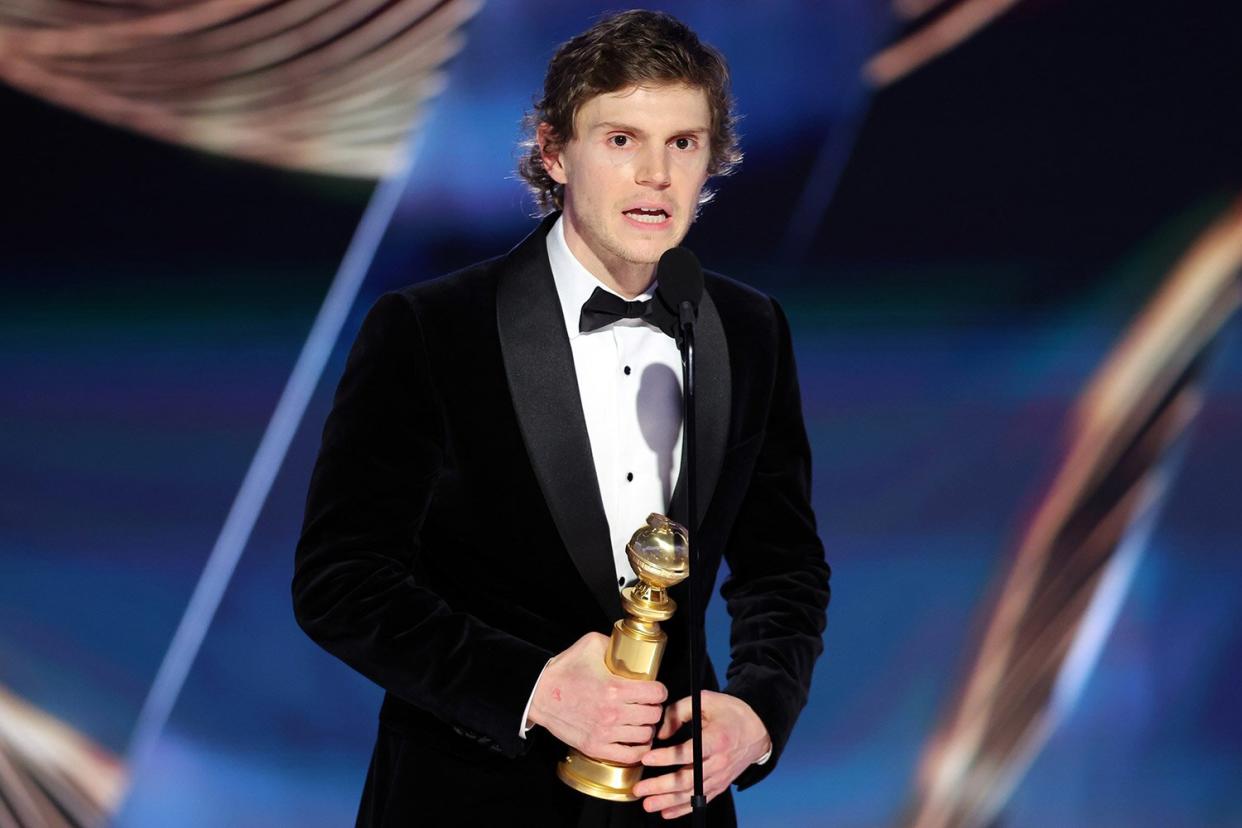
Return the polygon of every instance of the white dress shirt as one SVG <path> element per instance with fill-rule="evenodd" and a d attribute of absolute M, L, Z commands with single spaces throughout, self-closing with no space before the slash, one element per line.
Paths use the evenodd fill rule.
<path fill-rule="evenodd" d="M 613 558 L 619 587 L 637 580 L 624 550 L 634 531 L 642 527 L 651 512 L 667 513 L 680 465 L 682 438 L 681 361 L 675 341 L 652 324 L 638 319 L 621 319 L 589 333 L 579 333 L 579 318 L 582 306 L 597 288 L 616 294 L 603 285 L 573 255 L 565 242 L 562 217 L 554 224 L 546 238 L 550 263 L 572 352 L 580 397 L 604 511 L 609 527 Z M 637 299 L 651 299 L 655 285 Z"/>

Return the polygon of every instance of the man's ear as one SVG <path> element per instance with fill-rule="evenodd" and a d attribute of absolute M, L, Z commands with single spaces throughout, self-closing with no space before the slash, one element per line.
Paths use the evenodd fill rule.
<path fill-rule="evenodd" d="M 544 168 L 555 182 L 563 185 L 567 183 L 560 143 L 550 124 L 541 121 L 536 132 L 536 142 L 539 147 L 541 159 Z"/>

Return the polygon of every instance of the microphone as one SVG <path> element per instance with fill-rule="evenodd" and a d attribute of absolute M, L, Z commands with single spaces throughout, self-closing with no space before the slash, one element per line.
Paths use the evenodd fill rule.
<path fill-rule="evenodd" d="M 686 247 L 674 247 L 664 253 L 658 263 L 656 273 L 658 284 L 656 296 L 665 311 L 678 321 L 677 328 L 679 345 L 682 338 L 681 332 L 688 325 L 693 325 L 704 288 L 704 280 L 702 268 L 695 254 Z"/>
<path fill-rule="evenodd" d="M 701 688 L 700 666 L 704 661 L 701 624 L 697 621 L 696 596 L 700 588 L 700 549 L 698 543 L 696 472 L 695 322 L 704 287 L 703 271 L 695 255 L 685 247 L 674 247 L 665 252 L 658 262 L 656 274 L 658 284 L 656 295 L 660 311 L 677 320 L 675 337 L 681 356 L 683 375 L 683 416 L 684 430 L 682 472 L 685 478 L 685 525 L 689 530 L 691 556 L 687 599 L 691 684 L 691 729 L 693 780 L 693 793 L 691 800 L 693 826 L 704 826 L 706 819 L 703 770 Z"/>

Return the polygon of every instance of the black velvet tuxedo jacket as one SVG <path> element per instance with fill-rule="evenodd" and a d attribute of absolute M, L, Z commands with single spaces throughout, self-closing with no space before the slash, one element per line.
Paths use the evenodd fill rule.
<path fill-rule="evenodd" d="M 293 582 L 295 616 L 312 639 L 387 690 L 358 823 L 372 825 L 627 823 L 644 819 L 635 805 L 609 810 L 558 782 L 553 769 L 566 748 L 539 727 L 519 738 L 522 713 L 545 662 L 589 631 L 607 633 L 622 614 L 610 542 L 573 365 L 545 245 L 554 215 L 507 255 L 382 297 L 365 317 L 338 388 L 311 481 Z M 738 777 L 739 788 L 752 784 L 774 769 L 807 696 L 814 662 L 821 651 L 830 578 L 810 504 L 810 458 L 787 322 L 775 302 L 741 284 L 708 273 L 697 330 L 699 532 L 693 538 L 701 556 L 699 615 L 707 604 L 722 557 L 732 570 L 721 591 L 733 622 L 725 691 L 747 701 L 766 726 L 773 743 L 772 758 Z M 689 692 L 687 583 L 671 591 L 682 609 L 664 626 L 670 637 L 660 674 L 673 702 Z M 713 825 L 733 821 L 727 795 L 712 810 Z M 679 483 L 670 512 L 686 523 Z M 703 686 L 718 686 L 708 663 Z"/>

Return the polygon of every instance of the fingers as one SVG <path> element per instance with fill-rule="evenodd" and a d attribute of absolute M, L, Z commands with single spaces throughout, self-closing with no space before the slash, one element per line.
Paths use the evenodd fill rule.
<path fill-rule="evenodd" d="M 643 780 L 632 789 L 635 794 L 644 797 L 643 806 L 647 812 L 661 812 L 664 818 L 673 818 L 691 810 L 689 804 L 693 791 L 693 772 L 691 767 L 684 767 L 675 772 Z M 726 789 L 731 780 L 727 778 L 727 763 L 723 757 L 712 757 L 704 760 L 704 793 L 709 801 Z"/>
<path fill-rule="evenodd" d="M 662 715 L 662 707 L 657 703 L 643 703 L 632 701 L 623 690 L 612 691 L 610 688 L 596 706 L 595 724 L 600 727 L 610 727 L 620 725 L 637 725 L 654 726 L 659 722 Z"/>
<path fill-rule="evenodd" d="M 551 659 L 533 691 L 528 721 L 542 726 L 563 742 L 595 758 L 636 765 L 649 749 L 669 692 L 661 682 L 622 678 L 609 673 L 603 657 L 611 639 L 601 633 L 586 633 L 566 650 Z"/>
<path fill-rule="evenodd" d="M 614 679 L 605 685 L 603 689 L 603 696 L 605 700 L 619 703 L 649 706 L 661 711 L 663 702 L 667 695 L 667 690 L 658 682 L 643 682 L 624 679 Z"/>
<path fill-rule="evenodd" d="M 643 764 L 650 766 L 668 766 L 689 764 L 692 760 L 693 752 L 693 744 L 690 738 L 682 742 L 653 750 L 643 758 Z M 730 751 L 736 745 L 731 733 L 718 726 L 711 726 L 711 722 L 705 718 L 702 735 L 703 745 L 703 754 L 705 759 L 713 755 Z M 669 724 L 669 716 L 666 712 L 665 722 L 658 732 L 658 738 L 667 738 L 681 728 L 681 722 L 671 728 Z M 689 714 L 687 709 L 686 713 L 687 719 Z"/>
<path fill-rule="evenodd" d="M 610 686 L 615 686 L 618 700 L 636 704 L 653 705 L 662 705 L 666 700 L 668 696 L 667 688 L 660 682 L 619 678 L 615 678 Z"/>
<path fill-rule="evenodd" d="M 611 728 L 603 733 L 603 737 L 612 742 L 636 746 L 649 747 L 654 737 L 654 728 L 648 725 L 626 725 Z"/>
<path fill-rule="evenodd" d="M 678 744 L 652 750 L 642 757 L 642 764 L 649 766 L 665 766 L 686 765 L 692 761 L 692 743 L 689 739 Z"/>
<path fill-rule="evenodd" d="M 655 726 L 660 722 L 663 711 L 659 704 L 632 704 L 627 706 L 627 723 L 652 726 L 652 732 L 654 737 Z"/>
<path fill-rule="evenodd" d="M 661 817 L 665 820 L 676 819 L 687 815 L 692 812 L 692 808 L 689 802 L 689 795 L 687 795 L 686 800 L 683 804 L 675 805 L 667 808 L 661 809 Z M 710 802 L 726 789 L 727 785 L 716 787 L 712 787 L 705 784 L 704 791 L 706 800 Z M 648 812 L 654 812 L 655 808 L 646 808 L 645 804 L 643 805 Z"/>
<path fill-rule="evenodd" d="M 687 765 L 676 771 L 641 780 L 633 789 L 635 795 L 651 797 L 686 794 L 687 799 L 693 788 L 693 774 L 692 767 Z M 703 764 L 705 792 L 709 781 L 718 782 L 721 774 L 727 767 L 727 761 L 722 757 L 706 757 Z M 667 805 L 661 805 L 653 810 L 661 810 Z"/>
<path fill-rule="evenodd" d="M 693 809 L 688 805 L 675 808 L 669 809 L 661 814 L 661 817 L 666 820 L 676 819 L 691 813 Z"/>
<path fill-rule="evenodd" d="M 581 752 L 592 758 L 623 764 L 637 764 L 648 749 L 648 744 L 632 745 L 606 741 L 601 738 L 586 741 L 578 747 Z"/>
<path fill-rule="evenodd" d="M 582 731 L 594 727 L 606 727 L 618 724 L 654 724 L 659 720 L 660 706 L 668 697 L 667 689 L 661 682 L 633 680 L 611 675 L 605 666 L 603 652 L 609 641 L 608 637 L 598 633 L 589 633 L 578 640 L 573 646 L 551 659 L 535 686 L 528 718 L 531 723 L 545 726 L 560 738 L 572 738 L 574 731 Z M 628 708 L 642 705 L 651 706 L 651 710 L 632 710 Z"/>
<path fill-rule="evenodd" d="M 668 739 L 690 721 L 692 708 L 690 696 L 679 700 L 665 710 L 663 726 L 659 730 L 658 737 L 662 739 Z"/>
<path fill-rule="evenodd" d="M 598 729 L 578 747 L 582 752 L 594 758 L 629 764 L 638 764 L 649 750 L 654 736 L 654 727 L 649 724 L 621 724 Z"/>
<path fill-rule="evenodd" d="M 630 704 L 655 705 L 662 705 L 668 695 L 666 687 L 659 681 L 637 680 L 608 675 L 602 681 L 599 690 L 604 700 Z"/>
<path fill-rule="evenodd" d="M 634 795 L 646 798 L 645 807 L 649 800 L 653 806 L 646 809 L 649 811 L 661 810 L 673 804 L 680 794 L 689 794 L 693 787 L 693 773 L 691 767 L 683 767 L 677 771 L 641 780 L 633 789 Z"/>
<path fill-rule="evenodd" d="M 758 757 L 755 746 L 768 741 L 761 722 L 745 703 L 723 694 L 703 691 L 703 791 L 709 801 L 726 789 L 751 760 Z M 641 759 L 646 766 L 681 766 L 676 771 L 640 781 L 632 792 L 643 799 L 643 808 L 650 813 L 659 812 L 664 819 L 677 818 L 691 812 L 690 801 L 693 790 L 692 741 L 686 740 L 681 743 L 648 751 Z M 686 697 L 670 706 L 658 734 L 659 738 L 670 738 L 687 723 L 691 715 L 691 701 Z"/>

